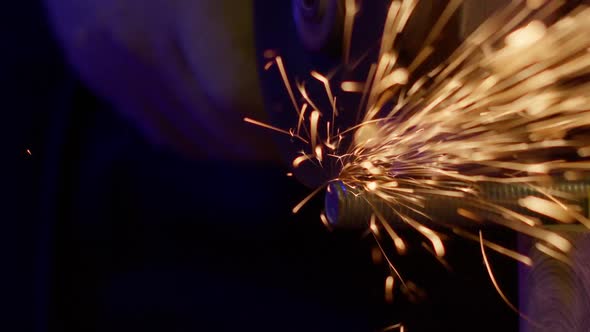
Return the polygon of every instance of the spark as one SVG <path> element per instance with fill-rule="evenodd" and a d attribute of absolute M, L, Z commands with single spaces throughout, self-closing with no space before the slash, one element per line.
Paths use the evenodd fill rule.
<path fill-rule="evenodd" d="M 338 113 L 335 102 L 335 99 L 333 95 L 331 90 L 331 86 L 329 81 L 326 77 L 315 71 L 312 71 L 311 74 L 312 77 L 323 83 L 324 86 L 328 97 L 332 106 L 333 111 L 332 109 L 334 115 L 338 115 Z"/>
<path fill-rule="evenodd" d="M 434 84 L 427 84 L 428 78 L 418 79 L 390 114 L 379 118 L 384 101 L 394 98 L 386 93 L 397 84 L 404 84 L 427 56 L 426 52 L 462 1 L 450 1 L 426 39 L 422 50 L 407 69 L 396 65 L 394 52 L 384 47 L 377 65 L 363 122 L 355 128 L 355 139 L 343 158 L 343 168 L 339 178 L 354 187 L 361 187 L 396 206 L 402 204 L 419 212 L 427 195 L 474 199 L 476 210 L 485 209 L 486 218 L 467 208 L 458 208 L 456 214 L 481 224 L 490 220 L 517 231 L 537 238 L 565 253 L 571 249 L 570 242 L 553 232 L 540 229 L 536 218 L 487 201 L 473 190 L 464 192 L 461 188 L 443 187 L 444 181 L 429 182 L 433 177 L 462 182 L 475 190 L 482 181 L 534 185 L 536 192 L 543 194 L 545 198 L 533 196 L 521 198 L 518 203 L 530 211 L 563 223 L 579 222 L 590 225 L 590 220 L 580 214 L 576 207 L 561 201 L 571 199 L 557 192 L 544 191 L 542 183 L 560 171 L 564 177 L 584 178 L 590 169 L 590 161 L 570 159 L 562 160 L 535 160 L 525 154 L 549 155 L 553 151 L 572 151 L 582 158 L 590 156 L 589 138 L 567 138 L 566 133 L 583 129 L 590 124 L 587 104 L 589 85 L 581 80 L 569 90 L 556 85 L 562 80 L 571 80 L 590 70 L 590 56 L 581 50 L 590 49 L 590 38 L 577 32 L 589 26 L 590 10 L 583 8 L 549 26 L 538 20 L 558 7 L 531 2 L 530 7 L 547 9 L 530 22 L 522 23 L 527 16 L 512 7 L 499 14 L 511 18 L 504 28 L 494 31 L 490 27 L 500 22 L 493 17 L 473 34 L 472 38 L 481 37 L 479 44 L 503 39 L 506 43 L 495 48 L 488 45 L 488 51 L 477 55 L 465 49 L 469 44 L 458 47 L 465 53 L 457 53 L 433 72 Z M 439 236 L 419 221 L 400 214 L 401 219 L 429 239 L 438 256 L 444 255 L 444 246 Z M 386 25 L 391 26 L 400 4 L 393 3 Z M 462 165 L 478 166 L 482 171 L 468 174 L 461 170 Z M 498 251 L 526 262 L 524 258 L 495 246 Z M 401 193 L 410 183 L 417 190 L 409 190 L 402 198 Z M 422 178 L 411 182 L 403 177 Z M 518 57 L 513 53 L 515 48 L 520 49 Z M 381 125 L 367 125 L 374 120 Z M 565 46 L 555 52 L 557 44 Z M 392 35 L 384 33 L 384 41 Z M 510 31 L 519 24 L 524 27 Z M 392 183 L 401 188 L 392 189 Z"/>
<path fill-rule="evenodd" d="M 527 6 L 531 9 L 537 9 L 542 6 L 545 1 L 546 0 L 527 0 Z"/>
<path fill-rule="evenodd" d="M 393 241 L 395 246 L 398 253 L 398 254 L 402 255 L 406 253 L 407 249 L 407 247 L 405 243 L 401 237 L 395 232 L 393 228 L 389 223 L 385 221 L 382 215 L 376 210 L 375 209 L 373 216 L 377 216 L 379 221 L 385 229 L 387 233 Z M 372 222 L 374 222 L 374 219 L 372 219 Z"/>
<path fill-rule="evenodd" d="M 308 108 L 308 104 L 306 102 L 302 107 L 301 111 L 299 113 L 299 118 L 297 126 L 297 133 L 299 136 L 301 127 L 304 121 L 304 117 L 307 109 Z"/>
<path fill-rule="evenodd" d="M 558 179 L 585 180 L 590 178 L 590 47 L 590 34 L 579 33 L 590 29 L 590 8 L 582 5 L 566 13 L 560 13 L 565 1 L 549 0 L 513 1 L 481 24 L 448 58 L 431 68 L 428 60 L 437 52 L 441 35 L 462 4 L 461 0 L 450 0 L 431 27 L 427 36 L 408 64 L 399 59 L 404 50 L 395 43 L 416 8 L 417 0 L 392 0 L 386 15 L 382 37 L 373 51 L 375 58 L 365 57 L 369 69 L 363 82 L 350 80 L 339 83 L 341 92 L 361 94 L 354 124 L 345 129 L 335 120 L 337 99 L 330 86 L 336 75 L 325 76 L 316 71 L 309 72 L 309 78 L 323 83 L 331 108 L 331 117 L 313 103 L 305 88 L 305 81 L 298 81 L 297 86 L 303 106 L 299 107 L 285 70 L 282 57 L 272 54 L 297 115 L 297 131 L 281 129 L 249 119 L 245 121 L 294 137 L 306 145 L 302 154 L 293 161 L 293 168 L 306 161 L 323 168 L 332 161 L 339 167 L 337 176 L 328 181 L 339 180 L 371 205 L 372 211 L 368 227 L 389 267 L 403 284 L 403 280 L 380 241 L 392 241 L 398 253 L 404 253 L 410 245 L 396 231 L 397 225 L 405 224 L 428 240 L 428 247 L 440 261 L 446 253 L 444 240 L 447 233 L 480 243 L 484 263 L 497 292 L 511 308 L 515 309 L 499 288 L 488 262 L 484 247 L 528 265 L 533 264 L 529 257 L 478 236 L 428 212 L 428 205 L 432 198 L 444 198 L 459 203 L 451 208 L 455 217 L 465 219 L 477 229 L 490 223 L 535 238 L 537 250 L 564 261 L 572 249 L 570 241 L 553 231 L 542 227 L 543 222 L 578 223 L 590 229 L 590 216 L 582 215 L 579 203 L 587 197 L 552 189 L 550 185 Z M 483 189 L 486 184 L 523 187 L 532 192 L 507 203 L 486 196 Z M 349 70 L 351 37 L 358 6 L 354 0 L 345 0 L 344 70 Z M 294 208 L 295 213 L 322 189 L 318 188 Z M 384 210 L 371 204 L 373 197 L 383 202 Z"/>
<path fill-rule="evenodd" d="M 357 4 L 356 4 L 355 0 L 345 0 L 344 4 L 345 12 L 344 26 L 343 39 L 343 64 L 348 65 L 350 61 L 350 51 L 352 35 L 354 25 L 355 17 L 358 12 Z"/>
<path fill-rule="evenodd" d="M 394 25 L 396 21 L 395 21 L 398 15 L 401 5 L 400 1 L 392 1 L 390 5 L 385 23 L 384 31 L 381 43 L 381 47 L 380 56 L 383 57 L 385 53 L 392 45 L 397 34 L 397 31 L 394 30 Z"/>
<path fill-rule="evenodd" d="M 574 266 L 570 258 L 562 253 L 547 246 L 542 243 L 535 243 L 535 247 L 541 252 L 549 256 L 570 266 Z"/>
<path fill-rule="evenodd" d="M 564 178 L 569 181 L 572 181 L 583 180 L 584 178 L 583 174 L 579 172 L 573 171 L 565 171 L 564 174 Z"/>
<path fill-rule="evenodd" d="M 379 236 L 379 229 L 375 221 L 375 216 L 374 213 L 371 217 L 369 224 L 369 228 L 374 235 Z"/>
<path fill-rule="evenodd" d="M 505 38 L 505 42 L 508 47 L 517 48 L 522 48 L 533 45 L 534 43 L 539 41 L 543 37 L 546 32 L 546 27 L 542 22 L 538 21 L 533 21 L 523 28 L 517 30 L 511 33 Z"/>
<path fill-rule="evenodd" d="M 425 40 L 424 45 L 422 49 L 415 58 L 408 68 L 409 71 L 412 72 L 430 56 L 434 51 L 434 49 L 431 44 L 440 33 L 444 27 L 448 22 L 454 13 L 459 7 L 462 3 L 462 0 L 451 0 L 447 5 L 433 26 Z"/>
<path fill-rule="evenodd" d="M 432 250 L 426 242 L 422 242 L 422 247 L 436 258 L 439 263 L 448 271 L 452 271 L 452 269 L 450 265 L 444 258 L 444 257 L 439 256 L 435 253 L 433 249 Z"/>
<path fill-rule="evenodd" d="M 341 83 L 341 90 L 345 92 L 358 93 L 359 93 L 363 92 L 365 85 L 366 84 L 363 82 L 346 81 Z"/>
<path fill-rule="evenodd" d="M 532 259 L 529 257 L 521 254 L 512 250 L 510 250 L 502 246 L 489 241 L 484 239 L 483 244 L 490 249 L 495 251 L 501 254 L 511 258 L 529 267 L 533 265 Z M 477 236 L 457 228 L 454 228 L 453 231 L 458 235 L 470 240 L 477 241 L 479 242 L 481 240 Z"/>
<path fill-rule="evenodd" d="M 369 182 L 366 187 L 370 191 L 374 191 L 376 190 L 378 186 L 377 182 Z"/>
<path fill-rule="evenodd" d="M 292 209 L 292 211 L 294 214 L 298 213 L 303 206 L 316 195 L 323 190 L 325 186 L 322 186 L 317 188 L 299 203 Z"/>
<path fill-rule="evenodd" d="M 497 292 L 509 308 L 515 312 L 524 319 L 538 327 L 540 325 L 521 312 L 512 303 L 506 296 L 503 292 L 499 286 L 498 282 L 497 282 L 492 270 L 486 254 L 484 244 L 483 235 L 482 231 L 479 231 L 480 247 L 481 253 L 485 267 L 491 281 Z"/>
<path fill-rule="evenodd" d="M 590 157 L 590 146 L 586 146 L 586 147 L 579 148 L 577 151 L 580 157 Z"/>
<path fill-rule="evenodd" d="M 375 79 L 376 69 L 376 65 L 372 64 L 370 67 L 364 87 L 361 100 L 358 106 L 357 115 L 357 121 L 359 121 L 362 114 L 362 110 L 366 100 L 369 97 L 370 93 L 370 89 Z"/>
<path fill-rule="evenodd" d="M 400 332 L 404 332 L 405 330 L 405 326 L 400 323 L 399 323 L 387 327 L 382 330 L 383 332 L 397 330 Z"/>
<path fill-rule="evenodd" d="M 388 303 L 393 303 L 393 296 L 394 282 L 395 280 L 393 276 L 389 276 L 386 278 L 385 285 L 385 301 Z"/>
<path fill-rule="evenodd" d="M 445 254 L 445 248 L 442 242 L 440 237 L 432 230 L 423 225 L 409 217 L 405 216 L 402 216 L 402 219 L 407 223 L 414 228 L 420 233 L 426 237 L 431 243 L 435 252 L 438 257 L 443 257 Z"/>
<path fill-rule="evenodd" d="M 564 209 L 558 204 L 538 197 L 532 196 L 527 197 L 519 200 L 518 204 L 532 211 L 542 214 L 559 221 L 563 223 L 573 223 L 575 220 L 571 215 L 567 213 L 567 209 Z"/>
<path fill-rule="evenodd" d="M 287 75 L 287 73 L 281 56 L 276 56 L 275 61 L 276 62 L 280 72 L 284 85 L 287 90 L 292 103 L 294 108 L 296 112 L 299 112 L 299 108 L 292 89 L 291 84 Z"/>
<path fill-rule="evenodd" d="M 315 154 L 316 160 L 317 158 L 319 162 L 322 162 L 323 158 L 323 150 L 321 145 L 317 145 L 315 150 Z"/>
<path fill-rule="evenodd" d="M 318 123 L 320 115 L 320 113 L 318 110 L 314 110 L 311 114 L 310 118 L 311 142 L 311 146 L 314 151 L 316 150 L 318 138 Z"/>
<path fill-rule="evenodd" d="M 379 241 L 376 234 L 372 233 L 378 247 L 392 272 L 397 276 L 401 283 L 405 288 L 406 284 L 406 283 L 404 279 L 401 275 L 384 250 L 383 247 Z"/>
<path fill-rule="evenodd" d="M 302 163 L 308 160 L 311 160 L 312 156 L 310 155 L 303 155 L 294 159 L 292 163 L 292 166 L 295 168 L 299 167 Z"/>
<path fill-rule="evenodd" d="M 479 216 L 475 213 L 466 209 L 462 208 L 458 208 L 457 210 L 457 214 L 477 222 L 478 223 L 483 223 L 484 221 L 484 219 Z"/>
<path fill-rule="evenodd" d="M 330 143 L 332 133 L 330 125 L 331 123 L 329 120 L 326 124 L 326 132 L 328 133 L 327 137 L 326 146 L 331 149 L 334 150 L 336 149 L 336 147 L 335 145 Z"/>
<path fill-rule="evenodd" d="M 244 121 L 245 122 L 259 126 L 265 128 L 281 133 L 294 137 L 298 139 L 307 144 L 308 144 L 308 141 L 302 137 L 298 135 L 296 135 L 289 131 L 281 129 L 271 125 L 255 120 L 246 117 L 246 118 L 243 119 Z"/>
<path fill-rule="evenodd" d="M 308 94 L 304 83 L 298 83 L 297 86 L 298 90 L 306 101 L 310 105 L 312 109 L 317 110 L 318 108 L 315 104 L 311 99 Z"/>

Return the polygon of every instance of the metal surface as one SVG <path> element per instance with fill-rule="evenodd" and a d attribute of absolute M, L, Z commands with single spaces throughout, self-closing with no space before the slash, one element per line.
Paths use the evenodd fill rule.
<path fill-rule="evenodd" d="M 365 192 L 355 192 L 337 180 L 330 184 L 325 197 L 325 208 L 328 219 L 333 226 L 341 228 L 362 228 L 367 226 L 372 214 L 377 210 L 388 222 L 400 225 L 404 225 L 396 213 L 406 215 L 423 223 L 445 226 L 453 226 L 474 227 L 479 225 L 473 221 L 461 216 L 456 212 L 460 207 L 478 214 L 482 219 L 489 219 L 498 218 L 498 215 L 481 208 L 480 200 L 482 199 L 520 213 L 534 216 L 546 223 L 553 223 L 546 217 L 535 213 L 519 205 L 518 200 L 530 196 L 544 197 L 541 193 L 530 186 L 518 184 L 502 184 L 486 182 L 480 183 L 477 187 L 479 194 L 478 200 L 469 197 L 459 198 L 436 195 L 429 195 L 424 202 L 425 206 L 420 210 L 426 215 L 431 216 L 431 220 L 403 206 L 391 206 L 371 193 Z M 543 190 L 562 192 L 572 196 L 571 203 L 577 204 L 583 209 L 582 214 L 588 216 L 588 196 L 590 192 L 590 181 L 564 181 L 545 186 Z"/>

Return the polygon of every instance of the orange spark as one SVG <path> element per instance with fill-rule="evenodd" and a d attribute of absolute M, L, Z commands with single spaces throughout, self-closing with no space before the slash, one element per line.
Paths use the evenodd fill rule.
<path fill-rule="evenodd" d="M 338 115 L 338 112 L 336 106 L 335 99 L 332 93 L 329 81 L 326 77 L 315 71 L 311 71 L 311 76 L 323 83 L 326 92 L 332 106 L 333 112 L 334 115 Z"/>
<path fill-rule="evenodd" d="M 362 82 L 345 81 L 341 83 L 341 90 L 345 92 L 358 93 L 362 93 L 364 89 L 366 83 Z"/>
<path fill-rule="evenodd" d="M 259 126 L 265 128 L 284 134 L 297 138 L 303 142 L 307 144 L 309 144 L 309 142 L 303 138 L 298 135 L 294 135 L 292 132 L 275 127 L 259 121 L 251 119 L 246 117 L 244 120 L 245 122 Z"/>
<path fill-rule="evenodd" d="M 388 303 L 393 303 L 393 298 L 394 296 L 393 292 L 394 288 L 394 282 L 395 280 L 393 276 L 389 276 L 386 278 L 385 285 L 385 302 Z"/>
<path fill-rule="evenodd" d="M 354 0 L 345 0 L 345 11 L 343 39 L 343 64 L 348 65 L 350 61 L 350 49 L 353 29 L 355 17 L 358 12 L 357 6 Z"/>
<path fill-rule="evenodd" d="M 313 150 L 315 151 L 316 149 L 318 138 L 318 133 L 317 128 L 318 130 L 318 120 L 319 122 L 320 113 L 318 110 L 314 110 L 311 114 L 310 119 L 311 140 L 311 145 Z"/>
<path fill-rule="evenodd" d="M 293 106 L 296 112 L 299 113 L 299 108 L 295 98 L 294 95 L 292 88 L 283 63 L 282 57 L 278 56 L 275 59 L 276 62 L 280 72 L 284 85 L 287 90 Z"/>

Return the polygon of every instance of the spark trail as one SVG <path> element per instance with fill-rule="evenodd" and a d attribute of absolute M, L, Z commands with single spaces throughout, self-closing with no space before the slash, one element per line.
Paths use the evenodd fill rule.
<path fill-rule="evenodd" d="M 559 259 L 571 249 L 569 241 L 557 234 L 544 229 L 536 216 L 541 215 L 558 223 L 580 223 L 590 228 L 590 221 L 568 199 L 568 193 L 542 189 L 557 179 L 587 179 L 590 168 L 590 34 L 590 8 L 583 6 L 565 10 L 565 1 L 515 0 L 485 21 L 445 60 L 422 76 L 416 74 L 437 50 L 436 40 L 463 2 L 451 0 L 434 23 L 416 56 L 405 67 L 399 60 L 398 38 L 416 8 L 417 0 L 391 1 L 377 57 L 365 82 L 341 82 L 342 93 L 362 93 L 359 122 L 352 127 L 339 130 L 335 97 L 332 93 L 329 80 L 315 71 L 309 75 L 325 84 L 335 118 L 330 117 L 326 137 L 321 137 L 318 130 L 325 119 L 305 91 L 300 88 L 301 98 L 295 98 L 281 57 L 275 59 L 297 115 L 301 118 L 295 130 L 278 130 L 298 138 L 303 124 L 310 148 L 292 163 L 296 167 L 305 162 L 315 162 L 319 167 L 331 160 L 340 167 L 339 175 L 331 181 L 340 181 L 361 197 L 368 193 L 384 201 L 402 223 L 421 234 L 430 243 L 434 256 L 444 257 L 445 250 L 440 228 L 433 229 L 430 222 L 464 238 L 480 241 L 482 245 L 530 265 L 528 257 L 481 239 L 473 230 L 455 228 L 449 220 L 441 220 L 424 212 L 425 202 L 433 197 L 455 197 L 470 202 L 469 206 L 457 209 L 456 214 L 473 221 L 476 226 L 485 220 L 533 237 L 551 249 L 545 252 Z M 480 196 L 481 183 L 516 184 L 532 187 L 538 194 L 520 199 L 518 210 L 503 207 Z M 405 251 L 406 245 L 390 222 L 377 209 L 366 225 L 378 240 L 387 234 L 400 252 Z M 346 39 L 354 27 L 352 14 L 348 14 Z M 344 61 L 348 62 L 350 42 L 347 38 L 343 43 L 347 49 Z M 412 211 L 424 218 L 418 220 L 400 211 Z"/>

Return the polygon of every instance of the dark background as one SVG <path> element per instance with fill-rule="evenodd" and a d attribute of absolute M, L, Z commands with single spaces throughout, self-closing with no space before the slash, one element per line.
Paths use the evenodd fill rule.
<path fill-rule="evenodd" d="M 0 296 L 5 304 L 0 317 L 1 331 L 375 331 L 390 324 L 404 322 L 410 331 L 516 331 L 517 317 L 501 301 L 488 280 L 476 244 L 448 240 L 449 259 L 454 272 L 449 272 L 416 245 L 407 258 L 394 258 L 401 270 L 427 293 L 418 304 L 410 304 L 398 289 L 393 306 L 383 302 L 383 282 L 388 273 L 387 267 L 373 264 L 369 256 L 374 241 L 355 232 L 328 232 L 318 219 L 322 199 L 315 200 L 298 215 L 291 215 L 291 208 L 310 191 L 285 175 L 286 168 L 271 164 L 212 162 L 186 158 L 148 143 L 139 132 L 112 107 L 89 92 L 67 65 L 47 23 L 42 5 L 35 1 L 11 1 L 4 4 L 0 85 L 2 92 L 2 217 L 0 233 L 1 269 Z M 511 262 L 490 253 L 498 278 L 514 299 L 517 270 Z"/>

